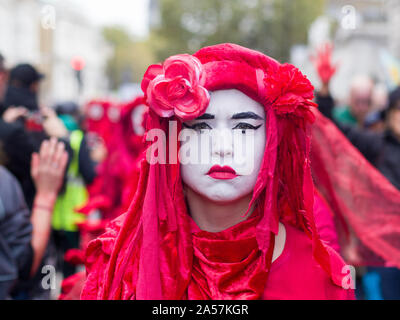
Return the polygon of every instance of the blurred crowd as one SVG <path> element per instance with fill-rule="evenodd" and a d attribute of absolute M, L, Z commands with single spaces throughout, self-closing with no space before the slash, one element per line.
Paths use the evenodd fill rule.
<path fill-rule="evenodd" d="M 30 64 L 19 64 L 7 71 L 4 59 L 0 57 L 0 299 L 31 299 L 78 298 L 80 285 L 85 280 L 84 263 L 84 252 L 88 242 L 103 232 L 106 224 L 127 209 L 134 195 L 139 178 L 140 160 L 143 155 L 146 112 L 147 108 L 143 97 L 139 96 L 127 103 L 105 100 L 92 100 L 83 105 L 70 101 L 60 102 L 53 106 L 45 107 L 38 104 L 39 84 L 45 76 Z M 332 120 L 349 140 L 396 188 L 400 190 L 400 87 L 392 91 L 365 74 L 355 75 L 348 92 L 347 105 L 339 105 L 331 95 L 329 85 L 337 69 L 331 58 L 333 47 L 327 43 L 318 51 L 313 60 L 320 79 L 320 85 L 315 95 L 321 113 Z M 358 272 L 357 296 L 361 299 L 400 299 L 400 269 L 388 266 L 384 268 L 366 267 Z M 61 295 L 54 296 L 43 284 L 44 266 L 54 266 L 58 276 L 63 279 Z"/>
<path fill-rule="evenodd" d="M 84 251 L 88 242 L 104 231 L 104 226 L 127 208 L 134 192 L 139 171 L 137 159 L 143 147 L 142 139 L 144 131 L 143 124 L 146 107 L 141 96 L 128 103 L 122 103 L 105 100 L 93 100 L 82 106 L 70 101 L 60 102 L 52 106 L 43 106 L 38 103 L 40 83 L 45 76 L 30 64 L 18 64 L 7 71 L 4 58 L 0 56 L 0 269 L 0 299 L 51 299 L 58 298 L 55 288 L 59 286 L 60 279 L 64 279 L 63 286 L 68 292 L 68 284 L 75 279 L 83 267 Z M 49 283 L 44 283 L 44 278 L 52 270 L 55 275 L 48 275 Z"/>
<path fill-rule="evenodd" d="M 316 100 L 320 112 L 335 123 L 340 130 L 371 164 L 381 172 L 396 188 L 400 190 L 400 86 L 390 91 L 383 85 L 375 81 L 367 74 L 355 74 L 348 91 L 347 105 L 338 105 L 330 92 L 329 85 L 336 72 L 337 67 L 332 60 L 333 44 L 327 43 L 320 47 L 313 60 L 320 79 L 320 87 L 316 94 Z M 400 270 L 394 267 L 366 267 L 357 271 L 358 283 L 356 290 L 358 298 L 378 300 L 385 299 L 400 299 Z"/>

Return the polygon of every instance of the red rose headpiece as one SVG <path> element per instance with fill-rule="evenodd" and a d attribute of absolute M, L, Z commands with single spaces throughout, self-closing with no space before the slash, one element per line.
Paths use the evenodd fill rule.
<path fill-rule="evenodd" d="M 311 123 L 314 119 L 310 108 L 317 105 L 311 101 L 313 97 L 313 87 L 308 79 L 295 67 L 289 64 L 280 64 L 276 61 L 255 51 L 246 49 L 247 53 L 259 55 L 259 66 L 239 58 L 239 54 L 244 52 L 242 47 L 226 44 L 226 48 L 230 47 L 236 51 L 234 55 L 216 59 L 216 55 L 208 55 L 208 48 L 204 48 L 192 56 L 187 54 L 176 55 L 166 59 L 163 64 L 151 65 L 145 73 L 141 86 L 150 107 L 157 115 L 163 118 L 175 116 L 184 121 L 193 119 L 204 113 L 209 103 L 210 97 L 207 90 L 211 91 L 226 88 L 236 88 L 262 104 L 267 108 L 271 107 L 278 116 L 289 114 L 307 118 Z"/>
<path fill-rule="evenodd" d="M 198 59 L 187 54 L 173 56 L 169 58 L 161 65 L 153 65 L 149 67 L 144 76 L 141 87 L 147 98 L 150 106 L 160 117 L 170 117 L 174 115 L 183 120 L 189 120 L 197 117 L 204 113 L 208 105 L 210 98 L 208 92 L 203 86 L 204 75 L 202 65 Z"/>

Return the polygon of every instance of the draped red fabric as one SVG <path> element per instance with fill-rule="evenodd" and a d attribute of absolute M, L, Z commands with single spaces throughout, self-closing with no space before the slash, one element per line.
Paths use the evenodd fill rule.
<path fill-rule="evenodd" d="M 317 119 L 312 128 L 312 146 L 311 150 L 312 172 L 315 185 L 324 197 L 335 214 L 336 225 L 341 243 L 342 253 L 348 262 L 354 265 L 373 266 L 381 266 L 386 263 L 400 268 L 400 192 L 378 171 L 369 163 L 330 120 L 326 118 L 319 112 L 314 111 Z"/>
<path fill-rule="evenodd" d="M 305 231 L 312 243 L 312 255 L 331 279 L 331 285 L 341 287 L 343 278 L 342 270 L 345 264 L 338 254 L 321 239 L 316 226 L 313 212 L 314 190 L 310 166 L 310 138 L 309 125 L 314 120 L 310 108 L 316 106 L 311 101 L 313 88 L 307 79 L 293 66 L 281 64 L 259 52 L 231 44 L 223 44 L 204 48 L 194 55 L 203 66 L 202 84 L 209 91 L 232 88 L 240 90 L 262 104 L 266 111 L 266 146 L 263 161 L 258 176 L 249 208 L 256 204 L 261 214 L 237 226 L 242 233 L 227 233 L 227 237 L 234 237 L 236 241 L 243 241 L 244 255 L 249 257 L 238 264 L 239 270 L 248 267 L 245 279 L 240 279 L 234 268 L 230 268 L 225 272 L 213 274 L 219 279 L 206 285 L 208 275 L 199 271 L 198 263 L 209 263 L 201 257 L 208 245 L 218 246 L 218 239 L 212 239 L 209 234 L 194 235 L 186 205 L 180 175 L 179 163 L 154 163 L 142 160 L 138 188 L 130 207 L 126 213 L 115 220 L 103 235 L 89 244 L 86 255 L 87 278 L 81 299 L 218 299 L 256 299 L 261 297 L 267 281 L 272 257 L 274 235 L 278 233 L 279 220 Z M 147 129 L 160 129 L 167 134 L 166 139 L 169 143 L 168 120 L 178 120 L 178 134 L 182 124 L 176 117 L 163 118 L 158 115 L 166 110 L 158 110 L 157 114 L 151 108 L 147 122 Z M 163 67 L 153 65 L 145 75 L 145 88 Z M 170 148 L 179 148 L 176 137 L 168 144 L 164 154 L 169 155 Z M 235 288 L 231 288 L 224 280 L 226 276 Z M 184 63 L 187 56 L 179 59 L 180 66 Z M 246 237 L 247 231 L 253 233 L 251 238 Z M 230 259 L 235 259 L 233 252 Z"/>
<path fill-rule="evenodd" d="M 200 230 L 193 220 L 191 225 L 194 253 L 194 257 L 191 281 L 188 286 L 186 299 L 215 299 L 222 300 L 226 299 L 245 300 L 249 300 L 260 299 L 265 290 L 265 285 L 268 276 L 269 262 L 267 269 L 264 264 L 264 260 L 270 262 L 273 250 L 269 250 L 266 257 L 262 257 L 263 253 L 259 250 L 256 237 L 256 227 L 262 217 L 262 206 L 257 205 L 256 209 L 247 220 L 219 233 L 212 233 Z M 273 249 L 275 237 L 270 237 L 269 247 Z"/>

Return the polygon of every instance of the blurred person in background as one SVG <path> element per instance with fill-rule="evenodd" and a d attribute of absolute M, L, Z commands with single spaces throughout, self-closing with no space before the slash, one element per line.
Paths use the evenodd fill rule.
<path fill-rule="evenodd" d="M 104 233 L 106 224 L 114 218 L 126 212 L 136 191 L 140 173 L 140 156 L 145 146 L 144 141 L 144 125 L 148 109 L 144 98 L 141 94 L 129 102 L 121 105 L 121 116 L 117 128 L 113 131 L 112 140 L 112 145 L 109 146 L 110 152 L 99 167 L 98 174 L 95 180 L 93 189 L 86 204 L 78 210 L 87 215 L 88 219 L 79 225 L 80 233 L 80 250 L 68 250 L 65 256 L 68 261 L 77 265 L 84 265 L 85 249 L 89 242 Z M 86 278 L 85 270 L 66 278 L 62 283 L 62 290 L 59 300 L 72 300 L 79 299 L 83 283 Z"/>
<path fill-rule="evenodd" d="M 40 125 L 41 130 L 31 130 L 25 125 L 29 121 L 26 117 L 28 111 L 23 107 L 11 107 L 6 110 L 0 118 L 0 140 L 3 150 L 4 164 L 7 168 L 17 179 L 21 185 L 26 200 L 29 208 L 32 208 L 33 200 L 35 193 L 35 188 L 31 177 L 29 171 L 30 158 L 33 152 L 37 152 L 42 142 L 50 137 L 55 137 L 64 142 L 69 155 L 71 152 L 67 139 L 68 132 L 60 119 L 58 119 L 54 111 L 50 109 L 43 108 L 41 114 L 43 115 Z"/>
<path fill-rule="evenodd" d="M 366 116 L 364 124 L 364 127 L 369 130 L 378 133 L 383 133 L 386 127 L 385 120 L 385 110 L 388 104 L 388 91 L 385 84 L 377 83 L 374 88 L 372 98 L 372 107 L 370 112 Z"/>
<path fill-rule="evenodd" d="M 18 182 L 9 171 L 0 165 L 0 299 L 12 299 L 14 295 L 19 296 L 17 285 L 26 281 L 36 274 L 43 259 L 50 236 L 51 228 L 51 218 L 58 191 L 61 186 L 67 163 L 68 155 L 63 144 L 54 139 L 43 141 L 39 153 L 32 153 L 31 173 L 37 190 L 34 201 L 34 205 L 31 213 L 25 202 L 22 191 Z"/>
<path fill-rule="evenodd" d="M 323 84 L 321 90 L 316 93 L 316 100 L 322 114 L 334 121 L 339 128 L 347 137 L 352 143 L 364 156 L 371 163 L 398 189 L 400 189 L 400 167 L 398 164 L 400 161 L 400 145 L 399 124 L 395 121 L 398 121 L 397 111 L 399 107 L 400 95 L 400 86 L 389 94 L 387 109 L 383 111 L 381 117 L 384 119 L 385 127 L 384 133 L 380 134 L 366 130 L 364 128 L 347 124 L 337 119 L 334 115 L 335 102 L 333 98 L 330 94 L 329 87 L 329 81 L 325 82 L 320 78 Z"/>
<path fill-rule="evenodd" d="M 85 207 L 81 208 L 81 212 L 88 214 L 97 209 L 101 212 L 102 219 L 111 220 L 123 213 L 129 204 L 130 198 L 128 189 L 133 191 L 136 187 L 138 168 L 136 161 L 144 147 L 143 139 L 144 129 L 143 130 L 144 115 L 147 110 L 143 96 L 137 96 L 133 100 L 118 107 L 121 112 L 117 125 L 109 124 L 114 128 L 110 135 L 106 138 L 108 153 L 105 159 L 99 167 L 99 172 L 89 200 Z M 131 188 L 127 188 L 128 184 Z"/>
<path fill-rule="evenodd" d="M 67 173 L 66 185 L 65 189 L 58 197 L 55 205 L 52 223 L 54 240 L 57 250 L 57 257 L 58 265 L 62 271 L 64 278 L 76 273 L 75 266 L 64 260 L 64 256 L 67 251 L 79 247 L 79 235 L 78 224 L 84 222 L 85 216 L 75 210 L 87 202 L 88 194 L 86 187 L 92 183 L 96 175 L 96 162 L 91 158 L 90 151 L 85 133 L 80 129 L 79 122 L 80 120 L 79 107 L 75 102 L 64 102 L 56 104 L 54 108 L 58 116 L 62 121 L 69 132 L 69 136 L 68 140 L 73 153 Z"/>
<path fill-rule="evenodd" d="M 36 187 L 30 173 L 30 159 L 32 154 L 39 151 L 41 143 L 51 136 L 58 139 L 64 146 L 71 158 L 72 152 L 65 135 L 66 130 L 61 121 L 59 121 L 52 110 L 43 109 L 43 113 L 47 115 L 42 123 L 43 131 L 38 131 L 34 132 L 26 129 L 24 125 L 24 119 L 16 112 L 16 108 L 8 108 L 0 119 L 0 143 L 2 151 L 0 157 L 3 164 L 18 180 L 22 188 L 25 200 L 29 209 L 33 208 L 35 196 L 37 192 Z M 47 299 L 51 296 L 49 290 L 44 290 L 40 285 L 42 278 L 42 274 L 38 271 L 35 276 L 26 281 L 17 283 L 14 298 L 17 299 L 33 299 L 38 298 L 43 299 Z M 50 253 L 53 249 L 52 241 L 50 241 L 44 257 L 42 265 L 49 264 L 53 264 Z M 61 188 L 65 189 L 65 182 Z"/>
<path fill-rule="evenodd" d="M 4 165 L 18 180 L 22 188 L 28 207 L 32 207 L 35 189 L 29 170 L 31 156 L 33 152 L 38 152 L 42 142 L 50 137 L 55 137 L 65 142 L 66 148 L 70 155 L 72 153 L 66 140 L 68 132 L 64 125 L 53 110 L 46 108 L 39 109 L 37 102 L 37 93 L 39 82 L 44 76 L 38 72 L 35 68 L 30 65 L 23 64 L 11 69 L 5 90 L 5 94 L 3 106 L 0 110 L 0 140 L 3 150 Z M 0 88 L 2 85 L 1 80 L 7 79 L 7 76 L 0 76 Z M 4 65 L 4 58 L 1 63 Z"/>
<path fill-rule="evenodd" d="M 374 87 L 374 88 L 372 96 L 372 107 L 371 111 L 382 111 L 387 108 L 388 102 L 388 97 L 389 93 L 387 88 L 385 84 L 381 83 L 377 83 Z"/>
<path fill-rule="evenodd" d="M 21 68 L 15 67 L 13 72 L 12 81 L 8 80 L 8 85 L 7 92 L 13 92 L 13 94 L 5 95 L 8 99 L 0 119 L 0 142 L 3 151 L 1 157 L 4 165 L 17 179 L 21 185 L 28 208 L 32 210 L 36 189 L 30 173 L 30 160 L 33 153 L 38 152 L 42 142 L 50 137 L 54 137 L 63 143 L 69 155 L 69 162 L 72 158 L 73 152 L 70 146 L 68 131 L 63 122 L 51 108 L 43 107 L 39 108 L 36 102 L 34 108 L 30 101 L 37 101 L 37 89 L 39 81 L 43 76 L 33 69 L 29 67 L 23 67 L 21 73 Z M 36 297 L 45 298 L 49 298 L 49 291 L 41 289 L 40 284 L 42 276 L 39 272 L 33 278 L 28 281 L 22 283 L 18 283 L 19 288 L 15 289 L 20 293 L 18 299 L 34 298 Z M 43 264 L 52 263 L 54 254 L 51 254 L 55 249 L 52 241 L 50 241 L 45 256 Z M 30 94 L 25 92 L 31 90 L 25 86 L 23 89 L 15 85 L 18 83 L 27 83 L 26 79 L 37 79 L 31 83 L 33 90 Z M 35 96 L 36 98 L 32 99 L 24 99 L 24 92 L 29 96 Z M 66 189 L 65 178 L 61 189 L 62 193 Z M 20 97 L 16 92 L 22 92 Z M 35 109 L 35 111 L 28 110 L 30 108 Z M 16 68 L 18 72 L 14 72 Z"/>
<path fill-rule="evenodd" d="M 318 101 L 319 110 L 330 119 L 335 119 L 336 122 L 350 126 L 357 126 L 363 129 L 366 116 L 373 107 L 374 84 L 371 78 L 366 75 L 356 75 L 351 81 L 348 99 L 348 105 L 344 106 L 335 106 L 334 100 L 330 94 L 329 86 L 331 79 L 336 72 L 338 65 L 332 62 L 332 56 L 333 46 L 331 42 L 326 42 L 319 47 L 316 54 L 311 56 L 311 60 L 313 63 L 319 77 L 321 85 L 316 97 Z M 377 99 L 379 95 L 375 94 Z M 378 99 L 377 103 L 381 103 Z"/>
<path fill-rule="evenodd" d="M 40 73 L 30 64 L 19 64 L 10 70 L 8 80 L 8 82 L 4 98 L 4 106 L 1 112 L 12 106 L 22 106 L 31 111 L 39 111 L 38 96 L 40 82 L 44 77 L 44 75 Z"/>
<path fill-rule="evenodd" d="M 333 117 L 339 122 L 347 125 L 356 126 L 360 128 L 364 127 L 365 118 L 370 111 L 373 106 L 372 100 L 372 96 L 374 91 L 374 84 L 371 78 L 367 75 L 356 75 L 352 80 L 350 85 L 349 100 L 347 106 L 335 107 L 333 110 Z"/>
<path fill-rule="evenodd" d="M 377 119 L 372 119 L 371 115 L 364 117 L 371 104 L 367 102 L 370 98 L 373 89 L 372 82 L 366 77 L 357 78 L 357 81 L 353 82 L 352 90 L 350 94 L 357 107 L 355 108 L 358 118 L 354 117 L 354 120 L 359 119 L 368 122 L 352 121 L 348 121 L 350 113 L 342 113 L 343 117 L 335 116 L 335 105 L 333 97 L 330 95 L 329 84 L 334 72 L 332 72 L 330 77 L 324 78 L 322 70 L 332 70 L 335 68 L 330 59 L 323 59 L 323 51 L 319 52 L 320 59 L 316 66 L 322 85 L 321 89 L 316 94 L 316 99 L 320 110 L 326 117 L 331 119 L 350 141 L 364 156 L 370 163 L 374 166 L 400 191 L 400 86 L 389 94 L 387 109 L 378 111 Z M 400 270 L 396 268 L 368 267 L 368 272 L 364 275 L 363 282 L 363 287 L 366 299 L 400 299 Z M 384 129 L 376 132 L 363 128 L 364 124 L 373 125 L 380 121 L 384 124 Z M 383 108 L 380 104 L 379 108 Z"/>
<path fill-rule="evenodd" d="M 120 110 L 118 105 L 111 101 L 106 99 L 93 99 L 87 103 L 84 107 L 84 113 L 83 128 L 89 135 L 91 140 L 101 139 L 106 148 L 109 149 L 112 143 L 112 139 L 114 132 L 118 126 L 120 121 Z M 96 136 L 96 139 L 91 137 Z"/>

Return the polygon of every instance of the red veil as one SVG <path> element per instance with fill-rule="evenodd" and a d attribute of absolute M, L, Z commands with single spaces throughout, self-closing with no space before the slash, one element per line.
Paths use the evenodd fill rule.
<path fill-rule="evenodd" d="M 263 160 L 250 205 L 257 203 L 261 209 L 261 217 L 255 229 L 258 248 L 263 253 L 258 276 L 259 287 L 265 287 L 273 249 L 271 240 L 278 231 L 278 221 L 284 221 L 304 231 L 312 241 L 313 256 L 331 278 L 334 284 L 341 286 L 343 278 L 342 271 L 345 263 L 335 251 L 321 240 L 315 224 L 313 211 L 314 191 L 309 158 L 310 146 L 309 123 L 313 122 L 314 116 L 311 110 L 315 105 L 312 101 L 313 89 L 309 81 L 294 67 L 288 64 L 281 64 L 259 52 L 231 44 L 221 44 L 202 49 L 192 56 L 182 55 L 172 57 L 163 64 L 150 66 L 141 84 L 151 107 L 157 104 L 161 105 L 160 109 L 151 108 L 147 121 L 147 129 L 161 129 L 168 135 L 168 120 L 177 120 L 176 114 L 181 114 L 188 101 L 195 101 L 202 109 L 204 105 L 200 100 L 207 98 L 201 86 L 210 91 L 222 89 L 238 89 L 263 105 L 266 111 L 266 146 Z M 86 299 L 182 299 L 186 297 L 186 291 L 191 277 L 193 258 L 193 246 L 189 221 L 180 176 L 179 163 L 150 164 L 144 159 L 141 163 L 141 173 L 136 194 L 128 211 L 112 222 L 105 234 L 90 243 L 86 255 L 87 280 L 81 298 Z M 157 89 L 167 88 L 156 99 L 151 95 L 157 81 L 162 84 Z M 201 75 L 190 70 L 192 61 L 195 69 L 201 67 Z M 182 96 L 185 103 L 178 101 L 168 104 L 168 99 L 177 99 Z M 173 148 L 180 147 L 167 144 L 166 155 Z M 180 93 L 168 91 L 174 84 Z M 262 292 L 256 292 L 250 298 L 260 298 Z M 178 106 L 172 115 L 169 105 Z M 223 298 L 232 298 L 228 291 Z M 177 142 L 177 137 L 171 137 L 173 142 Z M 190 83 L 190 89 L 183 87 Z M 160 115 L 168 114 L 169 119 Z M 182 123 L 178 121 L 178 131 Z"/>
<path fill-rule="evenodd" d="M 312 172 L 315 185 L 335 213 L 336 226 L 341 244 L 342 254 L 348 262 L 354 265 L 373 266 L 391 265 L 400 268 L 400 192 L 379 172 L 368 162 L 331 121 L 315 110 L 317 120 L 312 127 L 312 146 L 311 150 Z"/>

